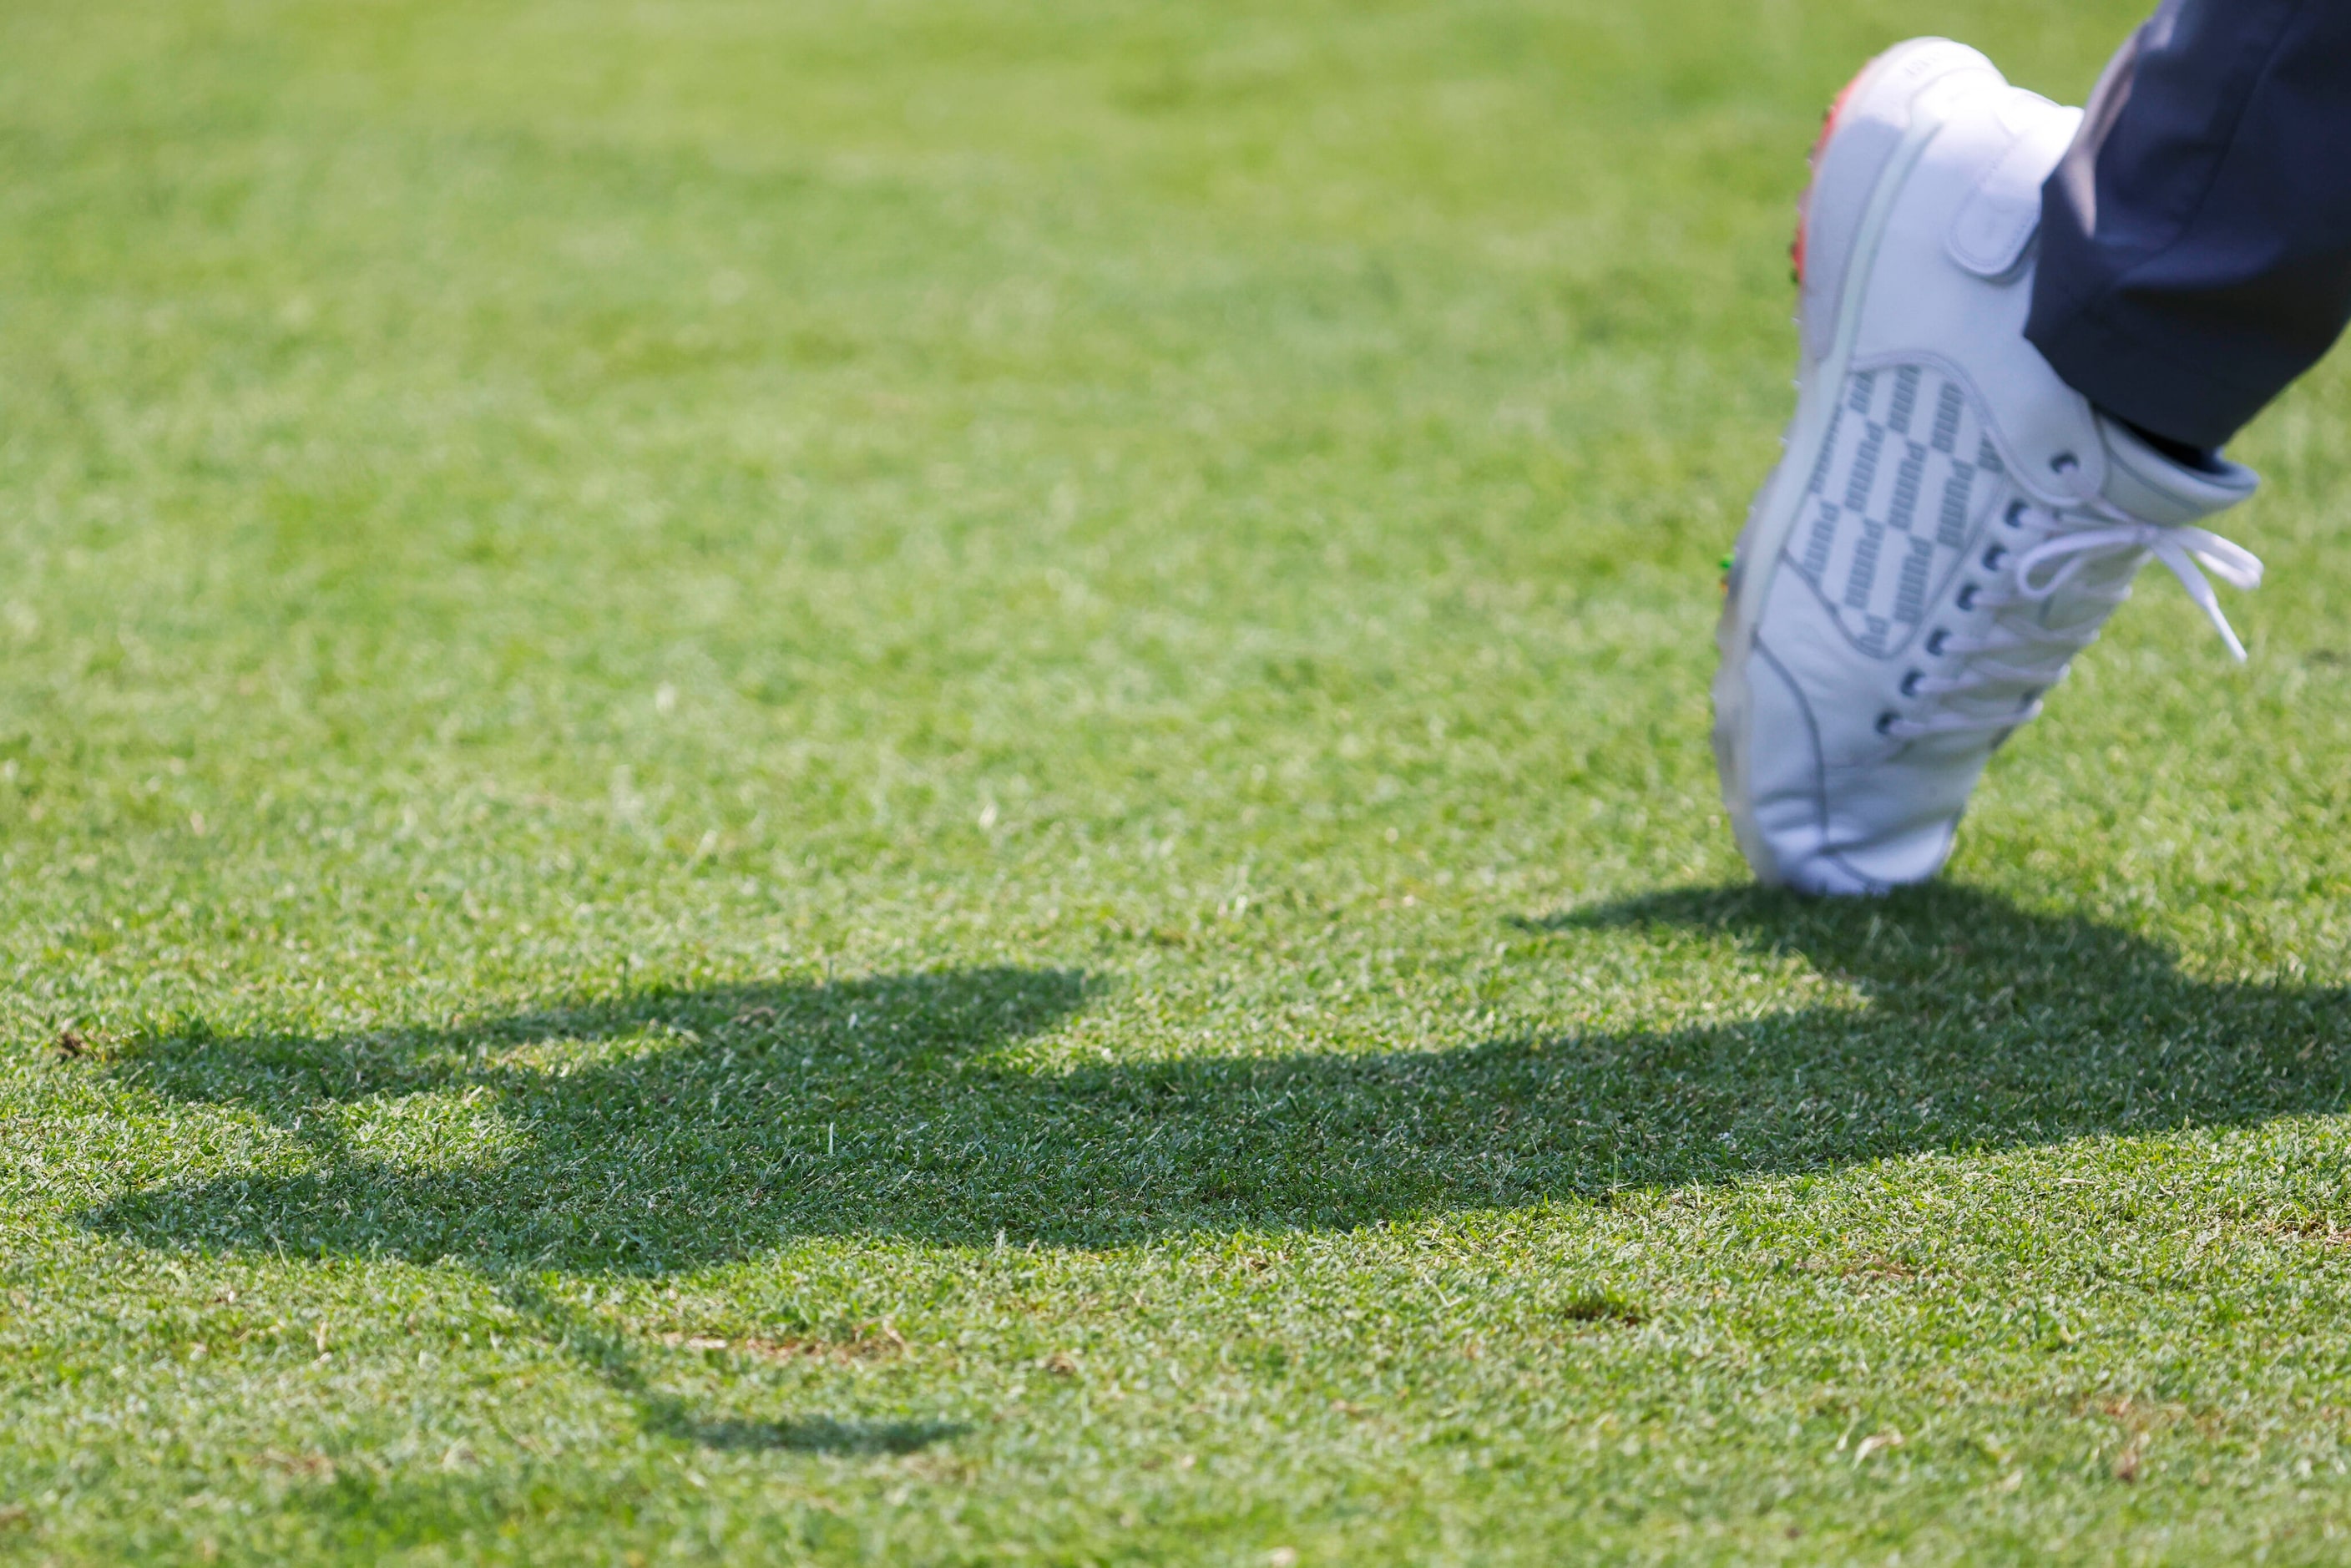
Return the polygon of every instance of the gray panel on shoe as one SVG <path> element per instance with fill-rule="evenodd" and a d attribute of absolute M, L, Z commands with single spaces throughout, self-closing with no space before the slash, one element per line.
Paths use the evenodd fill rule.
<path fill-rule="evenodd" d="M 1962 562 L 1969 544 L 2000 490 L 2004 466 L 1988 438 L 1984 423 L 1961 384 L 1932 366 L 1901 365 L 1859 372 L 1850 377 L 1807 489 L 1808 519 L 1792 535 L 1786 558 L 1835 615 L 1845 635 L 1865 653 L 1886 657 L 1907 645 Z"/>

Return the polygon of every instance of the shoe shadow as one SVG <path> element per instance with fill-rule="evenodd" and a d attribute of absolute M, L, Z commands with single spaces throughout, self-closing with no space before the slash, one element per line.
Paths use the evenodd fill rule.
<path fill-rule="evenodd" d="M 1844 988 L 1823 1005 L 1714 1026 L 1505 1039 L 1456 1051 L 1182 1060 L 1037 1071 L 1003 1062 L 999 1049 L 1070 1018 L 1095 982 L 1069 971 L 989 969 L 819 986 L 718 987 L 549 1008 L 480 1023 L 336 1038 L 215 1035 L 193 1022 L 140 1040 L 115 1064 L 125 1083 L 172 1100 L 231 1106 L 277 1129 L 279 1152 L 260 1167 L 132 1190 L 81 1217 L 88 1227 L 157 1247 L 465 1260 L 504 1279 L 532 1270 L 660 1274 L 754 1255 L 806 1235 L 885 1235 L 945 1244 L 1108 1248 L 1182 1231 L 1348 1228 L 1448 1210 L 1599 1197 L 1614 1190 L 1825 1169 L 1925 1150 L 2005 1146 L 2340 1111 L 2351 1098 L 2351 1015 L 2343 988 L 2206 982 L 2146 939 L 2088 920 L 2035 913 L 1965 888 L 1931 888 L 1868 903 L 1817 903 L 1743 889 L 1670 894 L 1519 925 L 1560 937 L 1562 965 L 1597 932 L 1668 944 L 1698 937 L 1795 956 Z M 482 1127 L 475 1143 L 402 1142 L 421 1098 L 435 1115 Z"/>

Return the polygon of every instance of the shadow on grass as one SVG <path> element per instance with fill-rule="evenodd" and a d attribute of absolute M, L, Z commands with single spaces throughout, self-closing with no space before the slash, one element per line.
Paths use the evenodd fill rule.
<path fill-rule="evenodd" d="M 1192 1229 L 1342 1228 L 1418 1214 L 1835 1166 L 1920 1150 L 2011 1145 L 2342 1109 L 2351 1084 L 2344 990 L 2200 982 L 2145 940 L 2089 921 L 2032 914 L 1979 892 L 1938 887 L 1870 904 L 1813 904 L 1745 889 L 1671 894 L 1521 925 L 1566 936 L 1607 927 L 1784 950 L 1858 989 L 1863 999 L 1718 1026 L 1500 1040 L 1454 1051 L 1106 1064 L 1047 1074 L 1004 1064 L 998 1048 L 1059 1024 L 1084 1003 L 1088 981 L 1077 973 L 996 969 L 833 984 L 654 993 L 473 1024 L 335 1039 L 211 1036 L 196 1025 L 143 1040 L 117 1063 L 122 1077 L 163 1097 L 243 1106 L 281 1128 L 301 1155 L 269 1172 L 150 1186 L 85 1215 L 88 1225 L 156 1246 L 464 1260 L 509 1280 L 530 1269 L 659 1273 L 750 1255 L 805 1234 L 892 1235 L 947 1243 L 1102 1247 Z M 496 1122 L 488 1151 L 395 1150 L 404 1095 L 440 1095 L 441 1113 Z"/>
<path fill-rule="evenodd" d="M 544 1280 L 512 1270 L 495 1280 L 501 1295 L 547 1342 L 560 1346 L 607 1385 L 635 1406 L 638 1421 L 646 1432 L 678 1442 L 733 1452 L 778 1452 L 842 1458 L 906 1455 L 963 1434 L 967 1427 L 940 1420 L 869 1420 L 824 1417 L 756 1418 L 716 1414 L 657 1385 L 648 1374 L 643 1343 L 622 1328 L 547 1290 Z"/>
<path fill-rule="evenodd" d="M 731 1450 L 773 1450 L 840 1456 L 901 1456 L 958 1435 L 966 1428 L 946 1422 L 872 1422 L 818 1418 L 778 1421 L 709 1420 L 694 1423 L 690 1436 L 705 1446 Z"/>

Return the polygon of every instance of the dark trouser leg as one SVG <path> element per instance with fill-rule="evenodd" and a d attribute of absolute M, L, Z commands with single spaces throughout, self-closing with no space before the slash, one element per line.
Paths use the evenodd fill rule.
<path fill-rule="evenodd" d="M 2095 93 L 2081 133 L 2044 188 L 2040 254 L 2027 335 L 2067 382 L 2112 415 L 2180 445 L 2216 449 L 2328 350 L 2351 318 L 2351 0 L 2168 0 L 2112 62 Z"/>

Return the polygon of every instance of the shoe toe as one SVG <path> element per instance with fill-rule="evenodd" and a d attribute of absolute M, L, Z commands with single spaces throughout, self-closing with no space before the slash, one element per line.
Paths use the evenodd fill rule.
<path fill-rule="evenodd" d="M 1859 876 L 1833 855 L 1818 854 L 1782 863 L 1778 868 L 1782 884 L 1799 893 L 1824 897 L 1880 895 L 1889 891 L 1889 886 Z"/>
<path fill-rule="evenodd" d="M 1922 824 L 1904 831 L 1861 840 L 1831 840 L 1822 850 L 1782 869 L 1789 884 L 1807 893 L 1823 895 L 1873 895 L 1928 880 L 1940 870 L 1954 846 L 1956 821 L 1947 820 Z"/>
<path fill-rule="evenodd" d="M 1765 879 L 1809 894 L 1826 896 L 1865 896 L 1884 894 L 1897 887 L 1926 882 L 1940 872 L 1955 843 L 1956 820 L 1947 819 L 1917 825 L 1905 831 L 1865 836 L 1816 826 L 1810 833 L 1780 833 L 1771 846 L 1771 864 L 1756 866 Z"/>
<path fill-rule="evenodd" d="M 1921 745 L 1830 761 L 1821 718 L 1785 665 L 1760 643 L 1749 668 L 1742 770 L 1725 780 L 1743 787 L 1728 791 L 1742 850 L 1762 881 L 1820 895 L 1869 895 L 1929 879 L 1938 872 L 1953 849 L 1957 825 L 1982 762 L 1980 753 L 1946 754 L 1947 747 Z"/>

